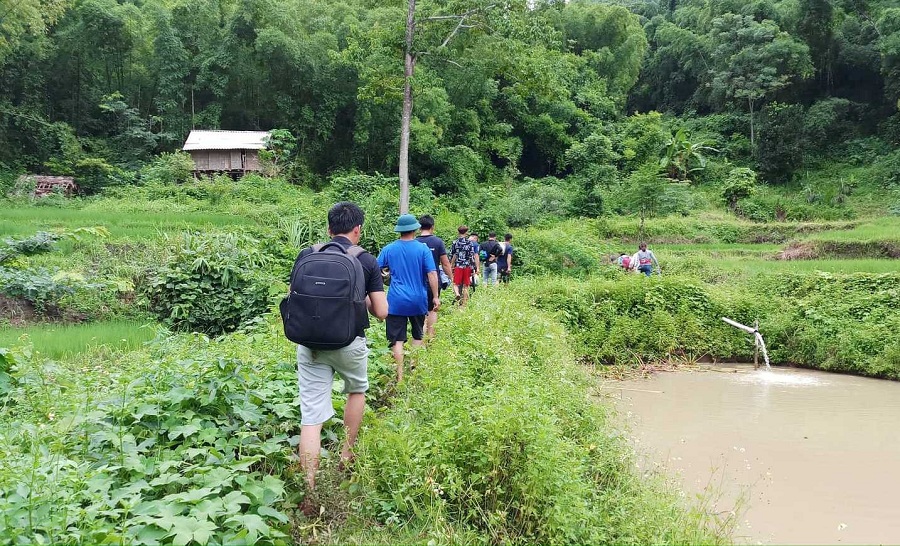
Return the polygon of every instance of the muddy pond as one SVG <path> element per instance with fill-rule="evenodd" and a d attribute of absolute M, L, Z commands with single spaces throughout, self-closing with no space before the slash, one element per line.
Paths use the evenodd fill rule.
<path fill-rule="evenodd" d="M 714 366 L 710 371 L 661 372 L 646 380 L 604 382 L 600 392 L 614 401 L 640 455 L 640 466 L 648 471 L 659 467 L 677 479 L 690 503 L 699 494 L 713 494 L 712 509 L 718 513 L 740 508 L 734 536 L 737 543 L 762 544 L 900 544 L 900 383 L 791 368 L 754 370 L 751 365 Z"/>

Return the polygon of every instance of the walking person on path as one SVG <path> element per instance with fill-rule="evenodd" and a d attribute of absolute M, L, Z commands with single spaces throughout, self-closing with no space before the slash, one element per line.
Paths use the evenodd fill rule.
<path fill-rule="evenodd" d="M 448 287 L 451 283 L 452 271 L 444 242 L 434 234 L 434 228 L 435 222 L 433 217 L 429 215 L 424 215 L 418 218 L 422 228 L 416 240 L 426 245 L 431 252 L 434 259 L 435 266 L 438 271 L 439 283 L 439 291 Z M 429 338 L 434 336 L 434 330 L 438 315 L 434 307 L 433 299 L 435 294 L 431 293 L 431 288 L 429 284 L 429 302 L 428 314 L 426 318 L 426 334 Z"/>
<path fill-rule="evenodd" d="M 658 261 L 653 252 L 647 248 L 647 244 L 643 242 L 639 244 L 639 249 L 632 259 L 631 267 L 636 267 L 638 271 L 648 276 L 652 276 L 653 264 L 656 263 L 657 271 L 662 272 Z"/>
<path fill-rule="evenodd" d="M 480 249 L 479 236 L 474 233 L 470 233 L 468 239 L 471 244 L 472 244 L 473 250 L 476 256 L 480 256 Z M 470 282 L 471 293 L 474 294 L 478 284 L 478 272 L 473 270 L 471 277 Z M 458 289 L 454 283 L 454 291 L 457 292 L 457 297 L 459 297 Z"/>
<path fill-rule="evenodd" d="M 328 231 L 332 238 L 329 245 L 320 245 L 302 250 L 297 259 L 297 264 L 315 252 L 326 254 L 325 246 L 332 245 L 331 253 L 338 249 L 333 247 L 338 244 L 342 252 L 354 257 L 361 267 L 366 306 L 355 311 L 354 318 L 322 326 L 335 330 L 355 328 L 355 336 L 349 345 L 331 350 L 317 350 L 301 344 L 297 346 L 298 379 L 301 413 L 301 430 L 299 446 L 300 463 L 306 474 L 306 480 L 311 493 L 315 491 L 315 480 L 320 458 L 322 425 L 333 417 L 332 388 L 335 371 L 344 379 L 344 392 L 347 396 L 343 418 L 346 436 L 340 456 L 343 465 L 353 459 L 352 449 L 356 441 L 365 406 L 365 393 L 368 389 L 367 367 L 369 351 L 364 332 L 370 326 L 366 311 L 382 321 L 388 316 L 388 305 L 385 295 L 382 278 L 376 259 L 358 246 L 364 213 L 356 204 L 348 202 L 339 202 L 328 211 Z M 302 510 L 310 518 L 319 514 L 312 494 L 304 499 Z M 302 290 L 303 279 L 298 279 L 292 274 L 291 298 Z M 354 324 L 346 324 L 347 320 L 353 320 Z M 343 316 L 348 317 L 351 313 L 345 312 Z"/>
<path fill-rule="evenodd" d="M 504 242 L 500 244 L 503 252 L 498 258 L 498 269 L 501 283 L 509 283 L 511 277 L 512 265 L 515 250 L 511 242 L 513 237 L 512 234 L 507 233 L 504 237 Z"/>
<path fill-rule="evenodd" d="M 469 229 L 465 224 L 458 227 L 458 237 L 451 246 L 451 256 L 450 261 L 453 268 L 453 282 L 455 287 L 457 287 L 457 297 L 463 307 L 468 300 L 468 289 L 472 281 L 473 274 L 477 276 L 480 266 L 478 252 L 474 249 L 473 244 L 465 237 Z"/>
<path fill-rule="evenodd" d="M 480 256 L 483 256 L 482 264 L 483 280 L 485 285 L 496 285 L 498 281 L 498 258 L 504 252 L 497 239 L 497 234 L 493 231 L 489 233 L 488 240 L 481 245 Z"/>
<path fill-rule="evenodd" d="M 387 296 L 388 312 L 386 323 L 386 331 L 387 339 L 397 366 L 397 382 L 402 381 L 404 372 L 404 343 L 408 340 L 407 323 L 411 326 L 414 347 L 423 345 L 425 319 L 429 311 L 429 296 L 434 311 L 438 310 L 440 306 L 438 277 L 433 256 L 427 246 L 416 240 L 415 232 L 422 226 L 412 214 L 405 214 L 400 216 L 393 230 L 399 233 L 399 238 L 382 249 L 378 257 L 378 267 L 390 269 L 391 280 Z"/>

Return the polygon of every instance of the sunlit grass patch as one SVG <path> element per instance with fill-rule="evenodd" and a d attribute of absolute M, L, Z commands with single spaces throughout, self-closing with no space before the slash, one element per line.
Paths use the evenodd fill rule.
<path fill-rule="evenodd" d="M 150 212 L 138 213 L 115 210 L 102 210 L 67 208 L 3 205 L 0 209 L 0 236 L 13 236 L 30 235 L 37 231 L 58 228 L 73 228 L 101 225 L 107 227 L 113 239 L 129 238 L 138 240 L 157 237 L 162 233 L 173 233 L 186 230 L 213 227 L 234 227 L 253 223 L 243 217 L 218 213 L 194 212 Z M 110 209 L 114 209 L 111 202 Z"/>
<path fill-rule="evenodd" d="M 125 321 L 108 321 L 79 324 L 41 324 L 22 328 L 8 327 L 0 328 L 0 346 L 7 347 L 31 344 L 34 351 L 48 358 L 61 359 L 105 347 L 115 350 L 133 350 L 155 337 L 157 328 L 144 323 Z"/>

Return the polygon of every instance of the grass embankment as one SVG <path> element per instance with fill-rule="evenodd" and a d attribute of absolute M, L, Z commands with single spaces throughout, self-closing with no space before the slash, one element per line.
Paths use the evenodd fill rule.
<path fill-rule="evenodd" d="M 384 415 L 363 432 L 360 448 L 359 485 L 365 493 L 363 516 L 402 524 L 401 534 L 383 537 L 379 542 L 526 543 L 707 543 L 725 540 L 705 526 L 713 521 L 678 508 L 674 496 L 665 492 L 654 480 L 644 481 L 633 472 L 633 461 L 622 439 L 613 434 L 604 410 L 585 397 L 588 387 L 583 370 L 577 368 L 564 327 L 505 291 L 480 292 L 468 308 L 441 320 L 438 339 L 420 356 L 417 371 Z M 367 542 L 372 536 L 338 532 L 337 541 Z"/>
<path fill-rule="evenodd" d="M 579 354 L 589 362 L 610 364 L 672 359 L 691 361 L 706 356 L 721 360 L 750 360 L 753 348 L 748 336 L 719 321 L 724 315 L 749 325 L 758 319 L 773 362 L 883 378 L 900 379 L 900 312 L 900 274 L 834 274 L 818 272 L 797 274 L 762 275 L 707 283 L 694 276 L 645 277 L 621 274 L 617 278 L 575 282 L 568 280 L 536 280 L 520 284 L 521 289 L 536 296 L 537 307 L 556 310 L 576 339 Z"/>
<path fill-rule="evenodd" d="M 783 260 L 804 260 L 830 258 L 882 258 L 895 259 L 900 258 L 900 219 L 893 217 L 885 217 L 858 225 L 851 229 L 822 233 L 817 233 L 792 242 L 777 257 Z"/>
<path fill-rule="evenodd" d="M 153 339 L 156 335 L 156 328 L 148 324 L 130 321 L 102 321 L 93 323 L 73 324 L 60 324 L 46 323 L 23 328 L 9 327 L 0 327 L 0 347 L 11 347 L 19 345 L 31 345 L 36 353 L 46 358 L 57 359 L 71 357 L 80 353 L 95 351 L 125 351 L 137 349 L 144 343 Z"/>
<path fill-rule="evenodd" d="M 184 335 L 158 340 L 148 347 L 126 354 L 52 363 L 17 352 L 3 356 L 10 386 L 0 406 L 0 515 L 0 543 L 39 542 L 284 543 L 313 532 L 337 543 L 572 542 L 722 542 L 725 532 L 704 515 L 687 512 L 657 482 L 634 475 L 629 450 L 606 421 L 603 409 L 589 401 L 585 379 L 576 365 L 563 327 L 518 299 L 499 302 L 484 293 L 466 310 L 443 317 L 435 344 L 419 355 L 419 366 L 386 410 L 366 412 L 356 471 L 349 492 L 337 487 L 322 494 L 340 499 L 319 523 L 305 521 L 293 511 L 303 494 L 293 455 L 299 427 L 294 354 L 275 321 L 215 341 Z M 385 350 L 372 351 L 370 373 L 375 393 L 381 393 L 392 368 Z M 336 447 L 336 420 L 326 426 L 327 447 Z M 383 346 L 380 325 L 371 332 L 376 347 Z M 326 460 L 324 489 L 333 465 Z"/>
<path fill-rule="evenodd" d="M 763 223 L 744 220 L 723 212 L 706 211 L 690 217 L 673 216 L 647 219 L 644 226 L 644 238 L 654 244 L 708 244 L 712 243 L 729 244 L 741 243 L 758 244 L 762 243 L 779 244 L 807 234 L 851 229 L 859 224 L 852 221 L 820 222 L 771 222 Z M 640 220 L 633 217 L 614 217 L 600 219 L 587 223 L 582 223 L 589 235 L 613 244 L 627 244 L 636 245 L 640 238 Z"/>

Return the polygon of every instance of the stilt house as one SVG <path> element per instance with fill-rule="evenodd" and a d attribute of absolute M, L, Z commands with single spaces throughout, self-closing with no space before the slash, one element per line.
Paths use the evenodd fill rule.
<path fill-rule="evenodd" d="M 211 130 L 191 130 L 182 150 L 189 152 L 194 162 L 194 175 L 220 173 L 238 177 L 248 172 L 260 171 L 259 150 L 266 148 L 264 142 L 269 133 L 265 131 L 233 131 Z"/>

